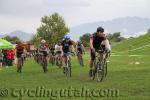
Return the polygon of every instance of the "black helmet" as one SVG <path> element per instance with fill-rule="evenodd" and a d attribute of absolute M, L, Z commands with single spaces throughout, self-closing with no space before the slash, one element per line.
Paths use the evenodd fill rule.
<path fill-rule="evenodd" d="M 97 30 L 97 32 L 99 32 L 103 33 L 104 32 L 104 28 L 102 27 L 98 27 Z"/>

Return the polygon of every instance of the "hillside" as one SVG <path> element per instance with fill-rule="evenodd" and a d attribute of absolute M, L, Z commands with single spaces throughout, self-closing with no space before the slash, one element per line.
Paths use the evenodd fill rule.
<path fill-rule="evenodd" d="M 117 44 L 112 47 L 113 49 L 113 53 L 122 54 L 132 54 L 145 55 L 150 54 L 150 33 L 146 33 L 148 34 L 140 36 L 139 37 L 126 40 L 122 41 L 121 43 Z"/>

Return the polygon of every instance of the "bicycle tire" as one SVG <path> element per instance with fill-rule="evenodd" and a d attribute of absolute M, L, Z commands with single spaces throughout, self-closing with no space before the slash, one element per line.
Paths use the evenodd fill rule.
<path fill-rule="evenodd" d="M 46 64 L 43 60 L 43 67 L 44 73 L 46 73 L 48 69 L 47 68 L 47 62 Z"/>
<path fill-rule="evenodd" d="M 102 81 L 104 77 L 104 61 L 102 59 L 101 63 L 98 63 L 97 66 L 96 73 L 96 77 L 98 82 L 102 82 Z"/>
<path fill-rule="evenodd" d="M 65 75 L 68 76 L 68 69 L 69 68 L 65 67 Z"/>
<path fill-rule="evenodd" d="M 69 71 L 68 69 L 69 73 L 70 78 L 72 76 L 72 72 L 71 65 L 70 61 L 68 61 L 68 67 Z"/>
<path fill-rule="evenodd" d="M 107 62 L 105 59 L 104 66 L 104 71 L 105 77 L 106 77 L 108 73 L 108 69 L 107 66 L 108 68 Z"/>

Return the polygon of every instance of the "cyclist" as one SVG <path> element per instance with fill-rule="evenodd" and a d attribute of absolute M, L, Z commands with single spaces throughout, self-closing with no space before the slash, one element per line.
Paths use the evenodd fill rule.
<path fill-rule="evenodd" d="M 52 44 L 49 49 L 50 49 L 50 61 L 52 64 L 53 66 L 55 62 L 55 48 L 54 44 Z"/>
<path fill-rule="evenodd" d="M 102 27 L 98 27 L 96 32 L 93 34 L 92 35 L 90 38 L 90 53 L 91 57 L 90 66 L 90 72 L 89 73 L 90 77 L 92 77 L 94 72 L 95 68 L 93 68 L 93 61 L 94 61 L 96 57 L 95 53 L 99 50 L 102 50 L 102 48 L 105 52 L 100 55 L 101 57 L 101 59 L 105 59 L 107 53 L 110 52 L 111 49 L 110 48 L 109 42 L 107 38 L 105 37 L 104 28 Z M 101 44 L 103 41 L 103 46 L 101 46 Z"/>
<path fill-rule="evenodd" d="M 59 43 L 55 45 L 55 49 L 56 57 L 55 55 L 56 59 L 56 65 L 61 66 L 62 56 L 62 49 L 61 42 L 59 42 Z M 60 65 L 59 63 L 60 60 Z"/>
<path fill-rule="evenodd" d="M 42 60 L 44 61 L 42 63 L 46 65 L 45 67 L 47 68 L 44 68 L 44 70 L 45 74 L 48 70 L 48 61 L 47 63 L 48 59 L 47 61 L 48 57 L 48 45 L 44 39 L 42 41 L 41 39 L 41 44 L 39 46 L 39 50 L 40 54 L 44 55 L 43 56 Z"/>
<path fill-rule="evenodd" d="M 22 68 L 24 63 L 23 60 L 23 56 L 21 56 L 25 53 L 25 49 L 22 43 L 19 41 L 16 46 L 16 50 L 17 62 L 17 72 L 21 73 L 22 72 Z"/>
<path fill-rule="evenodd" d="M 83 44 L 82 43 L 79 39 L 77 42 L 76 49 L 76 51 L 79 63 L 81 66 L 84 66 L 83 61 L 83 57 L 82 59 L 83 55 L 83 51 L 85 53 Z"/>
<path fill-rule="evenodd" d="M 65 70 L 67 57 L 69 55 L 70 51 L 70 46 L 72 49 L 73 45 L 72 40 L 71 40 L 69 35 L 65 35 L 64 38 L 65 39 L 61 42 L 62 50 L 63 50 L 62 63 L 64 71 L 65 74 Z"/>

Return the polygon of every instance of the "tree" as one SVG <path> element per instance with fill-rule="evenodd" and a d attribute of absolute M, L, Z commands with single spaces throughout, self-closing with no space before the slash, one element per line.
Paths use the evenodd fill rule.
<path fill-rule="evenodd" d="M 42 22 L 41 26 L 37 29 L 37 37 L 42 38 L 40 39 L 44 39 L 50 44 L 52 44 L 57 42 L 61 39 L 62 39 L 65 34 L 69 32 L 69 28 L 67 27 L 63 18 L 58 13 L 54 13 L 50 16 L 46 16 L 42 17 L 41 24 Z"/>
<path fill-rule="evenodd" d="M 107 39 L 111 41 L 113 38 L 113 34 L 107 34 Z"/>
<path fill-rule="evenodd" d="M 147 32 L 150 33 L 150 27 Z"/>
<path fill-rule="evenodd" d="M 37 35 L 36 33 L 34 36 L 33 34 L 32 40 L 31 38 L 30 42 L 33 43 L 37 48 L 40 42 L 40 39 Z"/>
<path fill-rule="evenodd" d="M 112 34 L 108 34 L 107 38 L 112 42 L 122 42 L 120 41 L 125 40 L 125 38 L 123 36 L 122 38 L 120 32 L 116 32 Z"/>
<path fill-rule="evenodd" d="M 84 34 L 84 35 L 80 37 L 80 39 L 85 47 L 89 47 L 89 43 L 91 34 L 89 33 L 88 33 Z"/>
<path fill-rule="evenodd" d="M 21 40 L 17 37 L 15 36 L 13 37 L 8 36 L 4 37 L 4 39 L 10 42 L 17 42 Z"/>
<path fill-rule="evenodd" d="M 121 32 L 115 32 L 113 35 L 114 38 L 119 38 L 121 36 L 120 33 Z"/>

